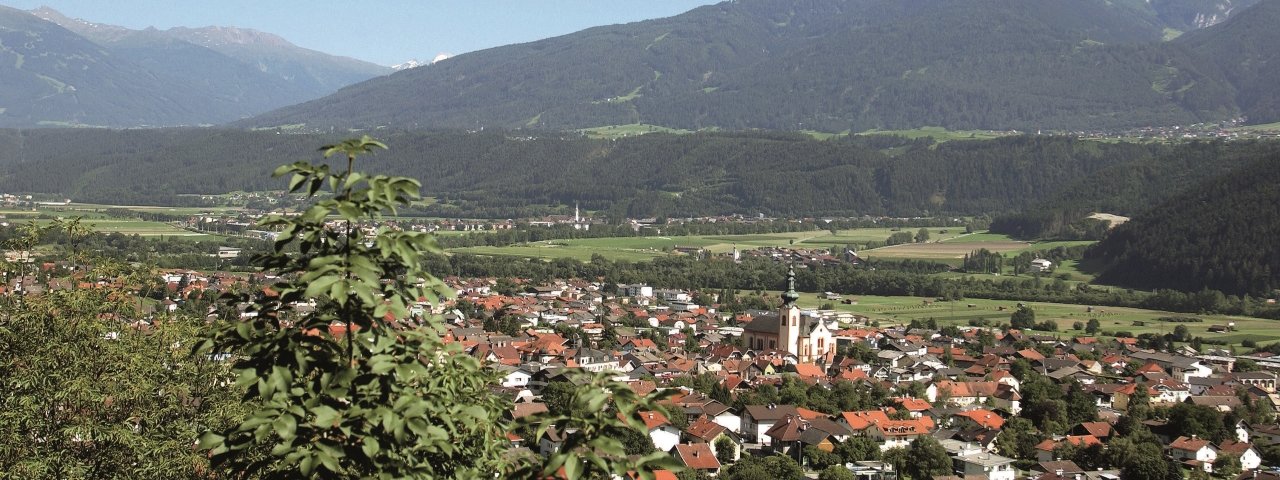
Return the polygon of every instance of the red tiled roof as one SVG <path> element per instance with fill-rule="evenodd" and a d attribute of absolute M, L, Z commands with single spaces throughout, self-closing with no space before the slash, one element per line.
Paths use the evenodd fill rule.
<path fill-rule="evenodd" d="M 1210 441 L 1203 439 L 1180 436 L 1170 443 L 1169 447 L 1172 449 L 1190 452 L 1195 452 L 1209 445 Z"/>
<path fill-rule="evenodd" d="M 980 426 L 988 429 L 997 430 L 1001 428 L 1005 422 L 1004 418 L 991 411 L 984 409 L 976 409 L 955 414 L 957 416 L 964 417 L 969 419 L 976 423 Z"/>
<path fill-rule="evenodd" d="M 646 427 L 650 431 L 661 427 L 665 425 L 670 425 L 670 421 L 661 412 L 655 411 L 643 411 L 638 412 L 642 419 L 645 423 Z"/>
<path fill-rule="evenodd" d="M 860 411 L 842 412 L 841 416 L 849 425 L 854 431 L 861 431 L 866 429 L 875 424 L 889 421 L 887 414 L 881 410 L 870 410 L 866 411 Z"/>
<path fill-rule="evenodd" d="M 680 444 L 676 445 L 676 449 L 681 462 L 687 467 L 694 470 L 717 470 L 722 466 L 711 449 L 709 444 L 705 443 L 697 443 L 695 444 Z"/>

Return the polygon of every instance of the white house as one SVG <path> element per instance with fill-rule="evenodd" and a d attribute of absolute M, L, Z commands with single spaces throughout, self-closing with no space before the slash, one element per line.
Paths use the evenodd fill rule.
<path fill-rule="evenodd" d="M 772 405 L 750 405 L 745 407 L 746 411 L 742 417 L 740 435 L 749 442 L 759 442 L 765 446 L 770 446 L 772 442 L 770 438 L 764 434 L 780 420 L 788 414 L 797 415 L 798 411 L 794 405 Z"/>
<path fill-rule="evenodd" d="M 1053 267 L 1053 263 L 1046 259 L 1038 258 L 1031 261 L 1030 265 L 1031 271 L 1040 272 L 1045 272 L 1050 271 Z"/>
<path fill-rule="evenodd" d="M 515 369 L 508 372 L 502 379 L 501 384 L 503 387 L 512 388 L 523 388 L 528 386 L 529 381 L 532 377 L 531 373 L 524 369 Z"/>
<path fill-rule="evenodd" d="M 1259 452 L 1252 444 L 1227 440 L 1218 445 L 1219 456 L 1229 456 L 1238 457 L 1242 470 L 1253 470 L 1258 468 L 1262 462 Z"/>
<path fill-rule="evenodd" d="M 667 418 L 661 412 L 651 411 L 644 411 L 639 413 L 646 426 L 649 435 L 655 447 L 658 451 L 669 451 L 680 443 L 680 430 L 673 426 Z"/>
<path fill-rule="evenodd" d="M 1193 460 L 1199 462 L 1205 472 L 1212 473 L 1212 463 L 1217 459 L 1217 452 L 1208 440 L 1200 439 L 1193 435 L 1192 437 L 1186 437 L 1180 436 L 1171 443 L 1168 448 L 1170 456 L 1176 460 L 1181 461 Z"/>
<path fill-rule="evenodd" d="M 991 480 L 1015 480 L 1017 476 L 1017 470 L 1013 465 L 1014 459 L 986 452 L 977 452 L 957 456 L 952 459 L 958 473 L 967 478 L 985 478 Z"/>

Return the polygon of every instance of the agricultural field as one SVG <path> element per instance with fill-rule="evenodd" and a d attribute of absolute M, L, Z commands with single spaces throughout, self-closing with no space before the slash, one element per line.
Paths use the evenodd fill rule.
<path fill-rule="evenodd" d="M 825 230 L 763 234 L 688 236 L 611 237 L 605 238 L 553 240 L 501 247 L 471 247 L 451 249 L 452 252 L 512 256 L 549 259 L 558 258 L 571 258 L 587 260 L 597 253 L 611 260 L 619 259 L 633 261 L 644 260 L 667 255 L 676 247 L 691 247 L 702 248 L 717 254 L 730 253 L 735 247 L 742 251 L 763 247 L 826 248 L 876 241 L 883 241 L 897 231 L 887 228 L 839 230 L 835 235 Z M 960 234 L 963 228 L 929 228 L 932 238 L 953 238 Z M 919 229 L 902 229 L 914 233 Z"/>
<path fill-rule="evenodd" d="M 1280 321 L 1240 316 L 1216 315 L 1198 315 L 1122 307 L 1092 307 L 1080 305 L 1038 302 L 1024 302 L 1036 312 L 1036 322 L 1055 321 L 1059 331 L 1049 333 L 1061 335 L 1064 339 L 1088 334 L 1072 328 L 1075 322 L 1087 323 L 1090 318 L 1099 319 L 1101 331 L 1126 332 L 1136 335 L 1147 333 L 1171 333 L 1177 325 L 1185 325 L 1192 336 L 1221 341 L 1238 346 L 1244 339 L 1249 338 L 1260 344 L 1280 341 Z M 814 294 L 802 294 L 799 304 L 803 307 L 815 308 L 826 303 L 835 303 L 835 309 L 866 316 L 883 324 L 905 324 L 915 320 L 936 319 L 940 325 L 966 326 L 970 320 L 985 319 L 996 325 L 1007 322 L 1019 302 L 1006 300 L 968 299 L 948 302 L 919 297 L 846 295 L 846 299 L 856 300 L 856 306 L 823 300 Z M 1226 325 L 1233 322 L 1237 330 L 1225 333 L 1212 333 L 1207 330 L 1213 325 Z M 1187 317 L 1203 320 L 1190 323 L 1160 321 L 1165 317 Z"/>
<path fill-rule="evenodd" d="M 16 224 L 30 221 L 42 227 L 53 225 L 58 219 L 69 220 L 76 217 L 81 218 L 81 223 L 94 231 L 106 234 L 115 233 L 148 237 L 180 238 L 195 240 L 215 240 L 223 236 L 196 233 L 185 230 L 168 223 L 136 219 L 115 218 L 107 216 L 102 210 L 109 208 L 122 208 L 113 206 L 99 205 L 88 206 L 72 204 L 67 206 L 49 207 L 42 207 L 35 210 L 0 210 L 0 214 L 9 222 Z"/>
<path fill-rule="evenodd" d="M 923 127 L 909 130 L 870 130 L 858 133 L 857 135 L 893 135 L 913 139 L 925 137 L 930 137 L 939 142 L 955 140 L 980 140 L 991 139 L 1011 135 L 1011 133 L 982 130 L 953 131 L 940 127 Z"/>
<path fill-rule="evenodd" d="M 451 249 L 452 252 L 550 259 L 559 258 L 590 259 L 593 254 L 599 254 L 608 259 L 635 261 L 668 255 L 676 247 L 691 247 L 702 248 L 716 254 L 730 253 L 735 247 L 742 251 L 763 247 L 829 248 L 883 241 L 893 234 L 902 231 L 914 234 L 919 229 L 861 228 L 832 232 L 824 230 L 762 234 L 692 236 L 611 237 L 607 238 L 552 240 L 502 247 L 471 247 Z M 984 233 L 964 234 L 962 228 L 952 227 L 929 227 L 931 241 L 927 243 L 899 245 L 859 251 L 859 255 L 865 258 L 931 260 L 958 266 L 964 255 L 981 248 L 1003 253 L 1010 256 L 1026 251 L 1089 243 L 1085 242 L 1049 242 L 1031 243 L 1014 241 L 1003 235 Z"/>

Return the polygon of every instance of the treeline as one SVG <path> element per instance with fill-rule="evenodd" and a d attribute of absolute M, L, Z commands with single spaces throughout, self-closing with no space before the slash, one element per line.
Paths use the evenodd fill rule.
<path fill-rule="evenodd" d="M 475 231 L 465 235 L 442 235 L 437 237 L 439 244 L 446 248 L 454 248 L 480 246 L 502 246 L 550 240 L 649 236 L 656 235 L 671 237 L 688 236 L 765 234 L 862 228 L 890 228 L 939 227 L 954 226 L 958 229 L 969 228 L 982 219 L 972 220 L 940 218 L 896 219 L 892 218 L 864 219 L 812 220 L 774 220 L 750 222 L 737 221 L 668 223 L 634 228 L 630 225 L 595 224 L 586 229 L 576 228 L 571 225 L 561 224 L 544 227 L 518 223 L 513 229 Z M 882 246 L 883 242 L 872 241 L 868 245 Z"/>
<path fill-rule="evenodd" d="M 1088 257 L 1105 264 L 1098 281 L 1141 288 L 1162 288 L 1186 291 L 1215 290 L 1237 295 L 1274 296 L 1280 288 L 1280 211 L 1280 155 L 1271 155 L 1232 173 L 1201 184 L 1118 227 L 1105 239 L 1089 251 Z"/>
<path fill-rule="evenodd" d="M 1170 145 L 1107 144 L 1063 138 L 1031 136 L 937 144 L 912 143 L 890 156 L 856 138 L 820 142 L 795 134 L 748 133 L 654 134 L 615 140 L 593 140 L 573 134 L 536 134 L 487 130 L 483 132 L 387 132 L 381 138 L 392 148 L 367 160 L 370 171 L 418 178 L 437 203 L 413 209 L 410 213 L 446 217 L 515 218 L 569 212 L 574 204 L 608 218 L 670 218 L 733 214 L 782 217 L 953 216 L 1007 213 L 1069 194 L 1081 178 L 1097 174 L 1139 181 L 1150 167 L 1171 179 L 1193 178 L 1213 166 L 1280 147 L 1264 143 L 1201 143 Z M 283 135 L 258 131 L 173 129 L 133 131 L 71 130 L 0 131 L 0 145 L 7 153 L 0 161 L 0 192 L 58 193 L 79 201 L 118 204 L 199 204 L 204 201 L 187 195 L 282 189 L 286 181 L 268 175 L 283 160 L 317 157 L 313 146 L 336 140 L 332 135 Z M 1131 196 L 1128 183 L 1102 183 L 1087 196 L 1121 213 L 1143 209 L 1154 196 Z M 1131 175 L 1115 175 L 1115 169 L 1132 168 Z M 1173 188 L 1186 182 L 1169 181 L 1159 186 Z"/>
<path fill-rule="evenodd" d="M 896 262 L 882 261 L 869 268 L 850 265 L 821 266 L 799 269 L 796 273 L 797 289 L 808 292 L 831 292 L 849 295 L 919 296 L 955 300 L 970 298 L 1047 302 L 1102 306 L 1121 306 L 1178 312 L 1240 314 L 1280 319 L 1280 310 L 1248 297 L 1239 297 L 1208 290 L 1191 293 L 1163 290 L 1152 293 L 1114 289 L 1101 289 L 1084 284 L 1071 285 L 1060 279 L 1049 279 L 1039 276 L 999 279 L 968 277 L 945 279 L 930 274 L 947 270 L 947 266 L 931 262 L 909 261 Z M 588 263 L 566 258 L 547 261 L 517 258 L 456 254 L 429 259 L 429 269 L 443 276 L 528 278 L 538 282 L 561 278 L 599 279 L 607 283 L 643 283 L 662 288 L 763 291 L 780 289 L 785 282 L 786 265 L 771 260 L 748 258 L 739 263 L 720 258 L 702 259 L 685 256 L 661 257 L 648 262 L 611 261 L 596 255 Z"/>

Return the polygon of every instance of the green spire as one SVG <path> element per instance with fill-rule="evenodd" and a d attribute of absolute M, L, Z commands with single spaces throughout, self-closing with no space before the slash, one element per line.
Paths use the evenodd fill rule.
<path fill-rule="evenodd" d="M 795 284 L 795 277 L 794 264 L 789 266 L 787 277 L 787 290 L 781 295 L 784 302 L 783 306 L 786 307 L 792 306 L 799 299 L 799 295 L 796 291 Z"/>

